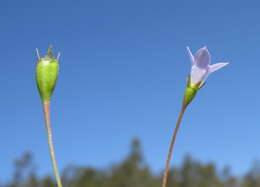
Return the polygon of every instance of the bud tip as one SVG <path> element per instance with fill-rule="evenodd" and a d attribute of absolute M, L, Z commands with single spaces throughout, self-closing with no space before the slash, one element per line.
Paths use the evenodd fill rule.
<path fill-rule="evenodd" d="M 48 48 L 48 49 L 46 57 L 49 58 L 53 58 L 52 49 L 53 48 L 51 44 Z"/>
<path fill-rule="evenodd" d="M 36 54 L 39 61 L 40 59 L 40 57 L 38 48 L 36 48 Z"/>

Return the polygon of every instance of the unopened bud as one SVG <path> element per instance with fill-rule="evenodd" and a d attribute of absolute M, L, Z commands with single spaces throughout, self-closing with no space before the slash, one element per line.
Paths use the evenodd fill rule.
<path fill-rule="evenodd" d="M 36 80 L 39 93 L 43 102 L 49 102 L 54 89 L 55 88 L 58 75 L 59 68 L 58 59 L 54 58 L 52 54 L 52 47 L 49 47 L 48 50 L 47 55 L 43 58 L 40 57 L 37 48 L 36 50 L 38 58 L 38 61 L 36 69 Z"/>

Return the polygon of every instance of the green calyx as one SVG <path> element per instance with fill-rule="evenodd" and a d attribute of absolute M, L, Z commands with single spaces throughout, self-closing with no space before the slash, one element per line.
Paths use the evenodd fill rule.
<path fill-rule="evenodd" d="M 49 46 L 47 54 L 44 58 L 40 58 L 37 48 L 36 50 L 38 58 L 38 61 L 36 69 L 36 79 L 38 90 L 42 100 L 45 102 L 49 102 L 54 89 L 55 88 L 58 75 L 59 67 L 58 60 L 58 56 L 57 59 L 53 57 L 52 52 L 52 48 L 50 47 Z"/>
<path fill-rule="evenodd" d="M 193 100 L 196 95 L 197 91 L 201 88 L 201 82 L 195 85 L 191 85 L 190 80 L 190 76 L 189 76 L 187 81 L 187 85 L 184 96 L 183 100 L 183 104 L 186 108 L 192 100 Z"/>

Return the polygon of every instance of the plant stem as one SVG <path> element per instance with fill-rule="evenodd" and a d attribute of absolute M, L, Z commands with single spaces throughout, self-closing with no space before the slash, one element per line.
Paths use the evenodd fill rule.
<path fill-rule="evenodd" d="M 174 130 L 171 141 L 168 154 L 166 164 L 163 175 L 162 187 L 166 187 L 167 183 L 168 172 L 170 167 L 170 163 L 174 147 L 175 140 L 181 123 L 181 121 L 183 117 L 185 111 L 187 107 L 187 105 L 184 105 L 184 103 L 179 114 L 175 129 Z"/>
<path fill-rule="evenodd" d="M 44 101 L 43 104 L 44 115 L 45 119 L 45 123 L 47 131 L 48 138 L 48 142 L 50 153 L 51 158 L 52 162 L 52 165 L 54 172 L 58 187 L 62 187 L 62 184 L 59 173 L 57 166 L 55 155 L 54 147 L 53 144 L 52 133 L 50 121 L 50 102 L 48 102 Z"/>

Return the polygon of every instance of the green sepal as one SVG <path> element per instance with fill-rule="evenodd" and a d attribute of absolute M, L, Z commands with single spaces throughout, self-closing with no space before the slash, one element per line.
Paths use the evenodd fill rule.
<path fill-rule="evenodd" d="M 187 82 L 187 84 L 183 100 L 183 104 L 185 107 L 189 105 L 189 103 L 193 100 L 197 93 L 197 92 L 201 87 L 201 82 L 199 82 L 199 83 L 195 85 L 191 85 L 190 78 L 190 77 L 189 75 Z"/>
<path fill-rule="evenodd" d="M 38 90 L 42 100 L 45 102 L 49 102 L 54 89 L 55 88 L 58 75 L 59 67 L 58 60 L 53 57 L 52 52 L 52 48 L 50 47 L 49 46 L 47 54 L 44 58 L 40 58 L 38 55 L 38 61 L 36 69 L 36 79 Z"/>

